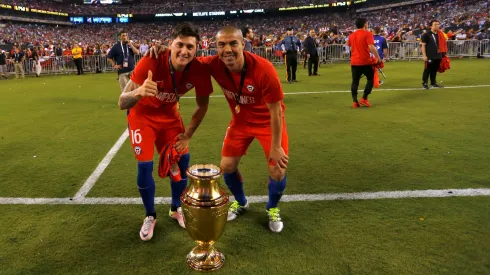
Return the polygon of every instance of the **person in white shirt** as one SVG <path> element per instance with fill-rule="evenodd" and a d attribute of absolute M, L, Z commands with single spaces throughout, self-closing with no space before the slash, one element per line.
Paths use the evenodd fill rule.
<path fill-rule="evenodd" d="M 148 50 L 149 49 L 148 42 L 147 40 L 144 40 L 144 43 L 141 44 L 139 48 L 140 53 L 143 57 L 145 54 Z"/>

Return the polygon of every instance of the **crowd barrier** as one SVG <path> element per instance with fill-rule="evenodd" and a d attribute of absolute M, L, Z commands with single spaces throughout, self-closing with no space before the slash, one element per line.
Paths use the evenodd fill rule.
<path fill-rule="evenodd" d="M 479 57 L 490 57 L 490 39 L 482 40 L 448 41 L 448 56 L 453 58 L 464 57 L 472 58 Z M 389 61 L 404 60 L 415 60 L 422 59 L 421 47 L 419 42 L 390 42 L 388 45 L 388 55 L 384 57 Z M 63 56 L 61 57 L 41 57 L 40 61 L 41 69 L 41 74 L 71 74 L 78 73 L 72 56 Z M 346 61 L 350 61 L 350 52 L 348 46 L 341 44 L 335 44 L 318 48 L 319 58 L 320 63 L 329 63 Z M 84 72 L 92 73 L 101 72 L 109 72 L 114 71 L 114 69 L 103 54 L 98 56 L 87 56 L 83 58 L 83 68 Z M 269 60 L 272 64 L 284 64 L 284 59 L 282 51 L 269 47 L 252 48 L 254 53 Z M 26 75 L 34 75 L 36 72 L 36 65 L 34 60 L 30 59 L 26 59 L 23 63 L 24 71 Z M 198 50 L 197 56 L 208 56 L 218 54 L 216 49 Z M 14 75 L 15 69 L 14 63 L 7 59 L 7 72 Z M 298 54 L 298 63 L 302 65 L 305 59 L 304 54 Z M 135 56 L 136 62 L 140 60 L 142 56 Z"/>

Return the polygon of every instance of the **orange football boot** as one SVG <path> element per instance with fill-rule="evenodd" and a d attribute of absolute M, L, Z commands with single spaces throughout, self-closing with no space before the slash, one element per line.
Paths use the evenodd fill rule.
<path fill-rule="evenodd" d="M 371 105 L 368 100 L 369 99 L 365 99 L 361 98 L 359 101 L 359 104 L 366 107 L 371 107 Z"/>

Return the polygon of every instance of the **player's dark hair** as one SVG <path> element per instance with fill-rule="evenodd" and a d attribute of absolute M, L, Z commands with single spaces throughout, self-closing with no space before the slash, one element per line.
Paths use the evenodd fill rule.
<path fill-rule="evenodd" d="M 249 26 L 245 26 L 241 28 L 242 36 L 245 37 L 246 37 L 247 34 L 250 33 L 251 27 Z"/>
<path fill-rule="evenodd" d="M 174 30 L 172 34 L 172 38 L 175 39 L 180 36 L 191 37 L 195 37 L 197 42 L 201 41 L 200 40 L 200 37 L 198 29 L 196 27 L 189 23 L 185 23 L 178 25 Z"/>
<path fill-rule="evenodd" d="M 355 21 L 356 28 L 360 29 L 363 28 L 367 21 L 367 19 L 363 18 L 357 18 Z"/>
<path fill-rule="evenodd" d="M 439 21 L 437 20 L 431 20 L 429 23 L 429 27 L 433 27 L 432 26 L 434 22 L 438 22 L 439 24 Z"/>
<path fill-rule="evenodd" d="M 375 27 L 373 28 L 374 34 L 378 35 L 379 34 L 381 30 L 380 27 Z"/>
<path fill-rule="evenodd" d="M 128 32 L 124 30 L 122 30 L 119 32 L 119 36 L 120 35 L 124 33 L 126 33 L 127 35 Z"/>

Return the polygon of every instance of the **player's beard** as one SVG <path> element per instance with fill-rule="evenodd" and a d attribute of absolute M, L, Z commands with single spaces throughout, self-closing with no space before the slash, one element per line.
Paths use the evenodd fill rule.
<path fill-rule="evenodd" d="M 241 60 L 243 59 L 243 52 L 240 56 L 240 54 L 233 51 L 229 52 L 227 52 L 222 54 L 221 59 L 225 64 L 228 68 L 234 71 L 238 71 L 242 69 L 240 68 L 242 67 L 238 68 Z"/>

